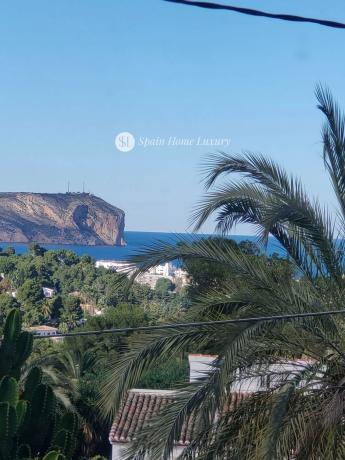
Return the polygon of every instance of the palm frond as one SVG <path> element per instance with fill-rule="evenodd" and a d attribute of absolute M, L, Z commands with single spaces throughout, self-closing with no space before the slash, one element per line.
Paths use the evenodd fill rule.
<path fill-rule="evenodd" d="M 330 177 L 342 214 L 344 220 L 345 216 L 345 117 L 328 89 L 318 85 L 315 92 L 318 103 L 318 107 L 326 117 L 327 121 L 323 126 L 322 133 L 324 148 L 323 152 L 325 165 Z"/>
<path fill-rule="evenodd" d="M 110 361 L 105 372 L 104 380 L 101 391 L 102 395 L 99 404 L 100 409 L 106 418 L 112 419 L 119 407 L 122 399 L 128 390 L 135 387 L 144 371 L 148 369 L 153 365 L 162 361 L 163 357 L 166 359 L 190 347 L 195 343 L 202 347 L 206 342 L 219 334 L 219 329 L 210 326 L 205 328 L 193 329 L 185 329 L 167 330 L 162 334 L 141 334 L 131 340 L 131 351 L 120 357 Z"/>
<path fill-rule="evenodd" d="M 322 209 L 317 200 L 310 201 L 299 180 L 289 175 L 280 167 L 271 160 L 266 159 L 261 155 L 249 153 L 242 156 L 234 156 L 222 154 L 219 159 L 213 156 L 210 161 L 215 162 L 206 180 L 206 186 L 210 188 L 222 174 L 239 173 L 245 178 L 245 182 L 231 183 L 209 192 L 207 196 L 196 208 L 194 213 L 195 229 L 199 229 L 210 215 L 217 211 L 217 229 L 226 234 L 236 223 L 249 223 L 256 226 L 261 233 L 262 240 L 266 242 L 269 233 L 275 237 L 300 267 L 302 271 L 310 275 L 310 264 L 314 265 L 314 272 L 330 273 L 340 281 L 343 269 L 334 239 L 334 231 L 335 225 L 327 209 Z M 206 163 L 209 168 L 211 163 Z"/>
<path fill-rule="evenodd" d="M 198 420 L 192 443 L 184 451 L 180 458 L 214 460 L 323 459 L 327 460 L 344 458 L 345 448 L 345 320 L 337 317 L 297 318 L 282 322 L 269 320 L 270 315 L 343 309 L 345 242 L 335 240 L 344 236 L 345 212 L 345 118 L 327 90 L 319 86 L 316 92 L 320 108 L 328 120 L 323 130 L 324 160 L 339 202 L 340 216 L 335 217 L 315 199 L 310 199 L 300 181 L 271 160 L 259 154 L 230 155 L 222 153 L 209 157 L 204 165 L 207 194 L 197 206 L 193 218 L 198 230 L 211 215 L 216 215 L 216 228 L 224 237 L 239 222 L 253 225 L 262 244 L 267 245 L 269 234 L 278 241 L 293 261 L 294 270 L 303 276 L 298 279 L 278 273 L 265 257 L 248 257 L 223 238 L 202 239 L 189 237 L 178 238 L 167 243 L 160 241 L 131 258 L 132 267 L 131 280 L 152 267 L 168 261 L 203 261 L 224 268 L 227 274 L 217 286 L 200 293 L 185 319 L 191 321 L 199 314 L 204 320 L 225 317 L 246 319 L 254 315 L 267 316 L 267 320 L 227 325 L 212 324 L 134 335 L 128 353 L 115 357 L 108 367 L 101 391 L 100 408 L 105 416 L 112 418 L 126 392 L 137 384 L 143 372 L 177 353 L 207 349 L 218 355 L 206 379 L 197 384 L 177 389 L 175 402 L 168 406 L 136 437 L 128 454 L 130 458 L 139 453 L 153 459 L 168 458 L 185 421 L 192 416 Z M 242 391 L 251 380 L 267 382 L 230 410 L 229 402 L 236 391 Z M 240 178 L 220 186 L 214 186 L 219 178 L 236 173 Z M 295 363 L 293 370 L 283 366 L 291 360 Z"/>

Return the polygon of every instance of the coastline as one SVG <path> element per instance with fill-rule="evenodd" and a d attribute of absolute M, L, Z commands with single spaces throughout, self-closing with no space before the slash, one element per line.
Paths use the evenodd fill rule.
<path fill-rule="evenodd" d="M 63 249 L 75 252 L 78 256 L 88 255 L 97 260 L 122 260 L 127 258 L 137 252 L 152 245 L 157 241 L 170 242 L 178 241 L 179 237 L 184 238 L 198 239 L 205 238 L 212 236 L 211 234 L 175 233 L 159 232 L 124 231 L 125 246 L 92 245 L 54 244 L 39 244 L 46 249 L 57 250 Z M 30 243 L 14 243 L 0 242 L 0 247 L 4 249 L 8 247 L 13 247 L 17 254 L 25 254 Z M 286 253 L 279 247 L 274 239 L 270 238 L 266 253 L 271 254 L 275 252 L 282 256 Z M 256 242 L 257 238 L 252 235 L 228 235 L 237 242 L 245 240 Z"/>

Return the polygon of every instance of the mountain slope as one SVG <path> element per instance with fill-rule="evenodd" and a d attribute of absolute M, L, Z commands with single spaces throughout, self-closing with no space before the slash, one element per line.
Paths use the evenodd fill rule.
<path fill-rule="evenodd" d="M 86 193 L 77 193 L 55 194 L 14 192 L 16 193 L 0 193 L 0 242 L 21 242 L 26 243 L 34 241 L 39 243 L 56 244 L 105 245 L 120 245 L 124 244 L 123 238 L 125 215 L 124 211 L 111 205 L 100 198 Z"/>

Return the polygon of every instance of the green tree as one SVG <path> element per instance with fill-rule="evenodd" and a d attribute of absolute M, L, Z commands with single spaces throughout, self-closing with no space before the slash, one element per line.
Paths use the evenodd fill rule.
<path fill-rule="evenodd" d="M 6 275 L 11 274 L 16 268 L 16 261 L 15 257 L 4 256 L 3 253 L 0 253 L 0 273 L 4 273 Z"/>
<path fill-rule="evenodd" d="M 2 249 L 2 254 L 4 255 L 11 256 L 15 254 L 16 253 L 14 248 L 9 246 L 10 247 L 8 247 L 3 250 Z"/>
<path fill-rule="evenodd" d="M 155 293 L 159 296 L 164 298 L 165 297 L 174 290 L 174 285 L 170 279 L 166 278 L 159 278 L 156 283 L 155 289 Z"/>
<path fill-rule="evenodd" d="M 83 316 L 83 312 L 80 305 L 80 299 L 76 297 L 68 295 L 70 296 L 63 297 L 62 304 L 63 302 L 63 307 L 60 311 L 60 322 L 66 324 L 69 330 L 75 328 L 79 323 Z"/>
<path fill-rule="evenodd" d="M 345 361 L 344 315 L 311 318 L 292 318 L 288 321 L 272 321 L 271 315 L 338 310 L 343 311 L 345 259 L 345 117 L 328 92 L 318 87 L 317 94 L 319 107 L 327 119 L 323 129 L 324 162 L 336 196 L 338 211 L 334 217 L 315 199 L 310 199 L 299 180 L 289 175 L 277 164 L 261 155 L 248 153 L 244 155 L 216 155 L 208 161 L 207 187 L 211 189 L 198 206 L 194 218 L 198 230 L 211 215 L 216 212 L 217 230 L 227 235 L 236 223 L 251 223 L 264 243 L 271 234 L 286 251 L 293 269 L 290 273 L 298 272 L 301 277 L 287 276 L 287 270 L 277 270 L 277 260 L 245 253 L 215 241 L 185 242 L 181 245 L 159 243 L 154 248 L 130 260 L 139 264 L 138 274 L 163 261 L 176 260 L 201 260 L 223 267 L 229 276 L 215 287 L 203 292 L 189 312 L 188 321 L 201 314 L 210 319 L 268 317 L 258 322 L 248 321 L 229 324 L 209 324 L 192 328 L 178 328 L 142 335 L 124 357 L 114 357 L 104 381 L 100 406 L 106 413 L 113 414 L 128 389 L 134 387 L 146 370 L 177 354 L 191 349 L 216 352 L 217 357 L 207 376 L 195 384 L 189 385 L 177 394 L 175 401 L 158 414 L 134 441 L 131 452 L 147 453 L 149 457 L 168 458 L 186 420 L 192 416 L 195 421 L 192 444 L 185 448 L 180 458 L 235 459 L 247 460 L 297 459 L 331 460 L 345 457 L 344 389 Z M 234 398 L 233 391 L 239 380 L 243 383 L 247 380 L 257 380 L 261 386 L 242 400 Z M 235 180 L 214 189 L 214 184 L 226 174 L 236 174 Z M 293 369 L 285 367 L 297 358 Z"/>
<path fill-rule="evenodd" d="M 52 320 L 60 320 L 60 317 L 63 306 L 63 299 L 61 295 L 56 295 L 51 299 L 50 304 L 50 313 Z"/>
<path fill-rule="evenodd" d="M 46 354 L 39 358 L 44 370 L 47 369 L 49 375 L 53 375 L 52 384 L 55 391 L 64 396 L 77 414 L 79 419 L 79 429 L 78 433 L 79 445 L 76 455 L 89 458 L 96 453 L 108 453 L 109 447 L 107 440 L 109 432 L 109 427 L 106 421 L 101 417 L 97 408 L 96 401 L 98 393 L 99 384 L 102 377 L 100 372 L 96 370 L 96 357 L 92 349 L 84 350 L 80 351 L 62 346 L 54 353 Z"/>
<path fill-rule="evenodd" d="M 109 308 L 102 315 L 98 316 L 89 317 L 86 323 L 78 328 L 77 330 L 82 332 L 87 331 L 129 327 L 135 327 L 145 325 L 153 324 L 154 320 L 140 306 L 124 303 L 115 308 Z M 126 351 L 130 346 L 130 342 L 131 334 L 127 333 L 113 335 L 107 334 L 98 336 L 96 341 L 94 336 L 90 336 L 68 337 L 64 342 L 66 347 L 75 351 L 92 350 L 97 362 L 103 367 L 110 355 Z"/>
<path fill-rule="evenodd" d="M 15 308 L 19 308 L 20 306 L 19 302 L 14 298 L 10 295 L 5 293 L 1 293 L 3 294 L 0 294 L 0 325 L 1 331 L 4 324 L 6 318 L 10 311 Z"/>
<path fill-rule="evenodd" d="M 187 257 L 183 259 L 183 265 L 189 276 L 189 284 L 187 288 L 187 293 L 191 299 L 197 298 L 203 291 L 207 291 L 211 289 L 215 289 L 222 283 L 229 279 L 229 274 L 227 269 L 222 265 L 214 262 L 204 257 L 194 258 Z M 233 240 L 229 240 L 216 237 L 210 237 L 204 241 L 206 245 L 210 245 L 210 249 L 215 243 L 219 248 L 223 248 L 225 252 L 229 248 L 238 249 L 237 243 Z M 197 246 L 198 242 L 192 242 L 186 245 L 188 247 L 192 246 Z M 177 245 L 182 248 L 187 243 L 180 243 Z"/>
<path fill-rule="evenodd" d="M 152 369 L 150 369 L 143 374 L 138 384 L 138 388 L 159 389 L 174 389 L 178 386 L 188 381 L 189 373 L 188 362 L 186 358 L 180 357 L 172 358 L 164 362 Z"/>
<path fill-rule="evenodd" d="M 44 298 L 42 287 L 36 280 L 27 279 L 17 291 L 17 297 L 20 302 L 25 306 L 32 306 L 39 305 Z"/>
<path fill-rule="evenodd" d="M 258 256 L 260 254 L 260 250 L 257 244 L 252 241 L 248 240 L 244 240 L 238 243 L 239 250 L 240 249 L 244 254 L 250 255 L 254 255 Z"/>
<path fill-rule="evenodd" d="M 44 302 L 41 308 L 42 315 L 47 319 L 51 317 L 50 316 L 52 311 L 51 303 L 47 301 L 45 302 Z"/>
<path fill-rule="evenodd" d="M 40 244 L 34 243 L 30 243 L 28 247 L 29 254 L 35 256 L 43 256 L 46 251 L 47 250 L 39 245 Z"/>

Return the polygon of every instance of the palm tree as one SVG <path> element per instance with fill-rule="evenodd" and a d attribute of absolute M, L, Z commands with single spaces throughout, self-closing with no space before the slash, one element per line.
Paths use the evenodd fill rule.
<path fill-rule="evenodd" d="M 108 432 L 106 426 L 99 415 L 96 403 L 98 388 L 100 377 L 97 373 L 99 369 L 96 370 L 96 361 L 93 353 L 89 350 L 78 350 L 73 348 L 69 349 L 69 344 L 65 344 L 57 349 L 53 349 L 50 353 L 45 353 L 43 358 L 38 358 L 32 361 L 23 372 L 24 378 L 33 366 L 37 366 L 42 369 L 44 381 L 50 384 L 57 398 L 62 406 L 74 412 L 78 415 L 80 431 L 78 435 L 79 444 L 78 446 L 79 454 L 89 457 L 105 449 Z"/>
<path fill-rule="evenodd" d="M 192 415 L 197 420 L 191 445 L 186 448 L 180 458 L 231 459 L 237 460 L 306 459 L 345 459 L 345 354 L 344 319 L 340 316 L 327 316 L 311 318 L 293 318 L 288 321 L 271 321 L 270 315 L 337 310 L 344 309 L 345 153 L 345 118 L 327 90 L 317 87 L 316 94 L 319 108 L 327 118 L 323 129 L 324 163 L 331 180 L 338 204 L 338 211 L 335 217 L 315 199 L 310 199 L 299 180 L 285 172 L 279 165 L 263 156 L 250 153 L 239 155 L 220 154 L 211 157 L 205 165 L 207 193 L 196 208 L 193 218 L 197 229 L 216 212 L 217 230 L 226 236 L 236 223 L 249 223 L 256 227 L 259 239 L 265 246 L 270 234 L 284 247 L 299 277 L 287 277 L 274 270 L 262 257 L 248 257 L 225 242 L 186 239 L 178 244 L 160 242 L 133 258 L 138 274 L 159 263 L 175 259 L 208 261 L 226 268 L 230 276 L 219 286 L 201 294 L 186 317 L 188 321 L 197 315 L 212 320 L 225 317 L 246 319 L 255 316 L 266 316 L 267 320 L 256 322 L 249 321 L 232 324 L 211 324 L 138 335 L 126 355 L 110 363 L 102 390 L 101 408 L 111 419 L 127 390 L 135 386 L 144 371 L 173 355 L 192 348 L 203 350 L 211 344 L 218 356 L 207 378 L 196 384 L 186 384 L 178 393 L 174 403 L 165 408 L 137 437 L 127 456 L 133 458 L 133 452 L 148 453 L 150 459 L 168 458 L 185 420 Z M 239 403 L 231 405 L 232 390 L 237 382 L 258 377 L 268 382 L 264 391 L 257 391 Z M 293 358 L 303 358 L 292 372 L 282 365 L 279 371 L 272 371 L 272 364 L 285 363 Z M 215 183 L 224 175 L 235 174 L 236 179 L 216 187 Z"/>
<path fill-rule="evenodd" d="M 49 319 L 51 314 L 52 310 L 51 304 L 47 301 L 45 302 L 44 302 L 41 308 L 42 315 L 43 315 L 45 319 Z"/>
<path fill-rule="evenodd" d="M 100 418 L 95 401 L 98 387 L 98 379 L 95 375 L 95 367 L 96 363 L 95 358 L 90 350 L 83 351 L 71 349 L 69 351 L 65 345 L 59 354 L 52 356 L 51 365 L 57 377 L 57 381 L 67 394 L 72 402 L 75 410 L 79 417 L 81 430 L 80 434 L 81 448 L 81 453 L 86 456 L 94 455 L 102 446 L 106 445 L 104 435 L 106 432 Z"/>

